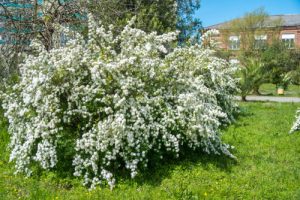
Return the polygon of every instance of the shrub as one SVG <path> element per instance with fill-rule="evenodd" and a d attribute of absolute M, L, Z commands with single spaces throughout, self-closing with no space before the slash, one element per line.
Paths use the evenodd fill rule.
<path fill-rule="evenodd" d="M 83 177 L 85 185 L 93 187 L 106 181 L 112 188 L 115 183 L 115 175 L 121 168 L 126 169 L 135 177 L 139 169 L 146 167 L 152 155 L 162 158 L 167 153 L 178 157 L 182 148 L 201 149 L 207 153 L 232 155 L 228 150 L 228 146 L 221 141 L 219 128 L 222 122 L 231 122 L 236 106 L 233 102 L 233 92 L 236 88 L 236 80 L 231 77 L 234 71 L 225 60 L 214 57 L 214 50 L 204 49 L 197 45 L 183 48 L 177 48 L 172 52 L 168 53 L 166 46 L 171 46 L 176 37 L 176 33 L 159 35 L 132 28 L 130 22 L 119 35 L 114 36 L 111 30 L 106 30 L 90 19 L 88 41 L 79 36 L 69 42 L 64 48 L 54 49 L 48 52 L 40 47 L 38 56 L 28 56 L 22 65 L 20 81 L 13 87 L 13 91 L 4 95 L 5 115 L 9 121 L 11 155 L 10 160 L 15 162 L 17 172 L 24 172 L 30 176 L 34 167 L 39 166 L 45 169 L 55 169 L 72 159 L 75 176 Z"/>
<path fill-rule="evenodd" d="M 300 108 L 297 112 L 296 116 L 296 120 L 293 125 L 290 131 L 290 133 L 292 133 L 298 130 L 300 130 Z"/>
<path fill-rule="evenodd" d="M 237 74 L 238 77 L 240 77 L 239 86 L 240 90 L 240 94 L 243 101 L 246 101 L 246 96 L 252 92 L 256 93 L 260 93 L 258 91 L 260 85 L 266 81 L 266 73 L 262 73 L 264 72 L 264 63 L 262 63 L 260 59 L 253 57 L 249 56 L 242 59 L 242 63 L 240 67 L 240 69 Z"/>

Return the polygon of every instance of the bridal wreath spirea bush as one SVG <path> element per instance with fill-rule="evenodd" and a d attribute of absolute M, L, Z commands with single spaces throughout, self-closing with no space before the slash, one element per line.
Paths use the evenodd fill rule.
<path fill-rule="evenodd" d="M 300 108 L 297 112 L 296 116 L 296 120 L 293 125 L 290 131 L 290 133 L 292 133 L 296 131 L 300 130 Z"/>
<path fill-rule="evenodd" d="M 233 93 L 236 88 L 236 80 L 231 77 L 235 70 L 225 61 L 213 56 L 214 51 L 197 46 L 178 48 L 168 53 L 168 49 L 175 43 L 177 32 L 159 35 L 132 28 L 130 22 L 119 35 L 114 36 L 111 29 L 107 30 L 90 19 L 88 41 L 78 36 L 62 48 L 52 50 L 48 52 L 40 48 L 37 56 L 28 56 L 21 68 L 20 82 L 15 85 L 12 92 L 4 96 L 5 115 L 9 120 L 9 131 L 11 135 L 11 153 L 10 160 L 16 162 L 16 172 L 24 172 L 30 175 L 33 166 L 39 166 L 45 169 L 55 168 L 61 162 L 67 162 L 66 158 L 71 154 L 75 176 L 83 177 L 84 184 L 93 187 L 106 181 L 112 188 L 115 183 L 115 176 L 119 169 L 127 169 L 134 178 L 140 169 L 146 167 L 150 157 L 162 158 L 167 153 L 178 157 L 183 147 L 191 150 L 200 149 L 208 153 L 232 155 L 228 150 L 229 146 L 221 142 L 219 129 L 220 124 L 231 122 L 236 106 L 233 102 Z"/>

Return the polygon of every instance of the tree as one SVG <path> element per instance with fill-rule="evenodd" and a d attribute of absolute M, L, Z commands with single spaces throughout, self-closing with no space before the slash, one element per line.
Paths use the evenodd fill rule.
<path fill-rule="evenodd" d="M 290 83 L 296 85 L 300 85 L 300 49 L 292 49 L 294 50 L 290 51 L 291 63 L 292 69 L 286 75 L 290 81 Z"/>
<path fill-rule="evenodd" d="M 39 0 L 20 0 L 14 3 L 0 3 L 1 13 L 0 11 L 0 16 L 3 21 L 4 28 L 2 34 L 4 37 L 5 42 L 0 47 L 0 57 L 1 61 L 0 66 L 1 73 L 0 74 L 1 78 L 9 78 L 18 72 L 18 65 L 22 62 L 24 53 L 31 54 L 31 48 L 29 45 L 33 39 L 39 40 L 48 51 L 55 47 L 62 45 L 60 32 L 57 30 L 57 26 L 61 25 L 68 26 L 79 27 L 83 20 L 80 16 L 85 16 L 77 1 L 49 0 L 44 0 L 42 5 Z"/>
<path fill-rule="evenodd" d="M 296 84 L 299 84 L 299 77 L 296 75 L 299 75 L 300 58 L 300 54 L 299 50 L 295 49 L 288 49 L 282 42 L 277 40 L 278 41 L 273 41 L 265 50 L 261 55 L 267 71 L 269 75 L 269 81 L 274 84 L 278 87 L 280 86 L 285 88 L 292 82 Z"/>
<path fill-rule="evenodd" d="M 81 2 L 86 6 L 88 11 L 91 12 L 96 20 L 101 20 L 102 23 L 107 26 L 111 24 L 115 26 L 117 31 L 121 31 L 122 29 L 133 16 L 137 18 L 134 26 L 143 30 L 147 32 L 155 31 L 159 33 L 159 34 L 167 32 L 174 31 L 176 27 L 176 5 L 174 0 L 159 0 L 155 1 L 151 0 L 105 0 L 90 0 L 87 5 L 85 1 Z"/>
<path fill-rule="evenodd" d="M 194 18 L 195 11 L 197 11 L 200 7 L 200 0 L 177 0 L 177 28 L 180 32 L 179 37 L 179 43 L 184 43 L 188 41 L 191 37 L 199 37 L 199 29 L 203 26 L 198 18 Z"/>
<path fill-rule="evenodd" d="M 128 20 L 134 16 L 136 17 L 136 22 L 135 27 L 143 30 L 147 32 L 155 31 L 161 34 L 166 32 L 178 30 L 180 31 L 179 40 L 180 43 L 186 42 L 189 38 L 199 32 L 199 28 L 201 27 L 201 23 L 199 19 L 193 17 L 196 10 L 200 8 L 200 0 L 126 0 L 90 0 L 87 6 L 89 11 L 92 12 L 95 18 L 102 21 L 105 25 L 114 24 L 120 32 Z M 83 3 L 86 4 L 85 0 Z"/>
<path fill-rule="evenodd" d="M 242 61 L 243 65 L 240 68 L 238 75 L 240 78 L 239 87 L 241 91 L 240 93 L 243 101 L 246 101 L 246 96 L 254 90 L 258 90 L 260 85 L 265 82 L 267 75 L 263 73 L 264 69 L 265 69 L 264 64 L 261 60 L 259 56 L 246 56 L 246 54 Z"/>

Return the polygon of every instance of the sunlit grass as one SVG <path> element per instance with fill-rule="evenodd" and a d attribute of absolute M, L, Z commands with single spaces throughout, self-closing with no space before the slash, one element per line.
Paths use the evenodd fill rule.
<path fill-rule="evenodd" d="M 80 181 L 76 179 L 58 177 L 55 173 L 50 172 L 28 178 L 18 175 L 13 175 L 13 165 L 8 163 L 9 155 L 7 148 L 9 138 L 2 118 L 0 133 L 0 199 L 119 199 L 300 199 L 300 133 L 289 135 L 288 132 L 294 119 L 295 110 L 300 104 L 274 103 L 241 103 L 242 112 L 236 123 L 228 127 L 224 132 L 223 139 L 228 143 L 235 146 L 233 152 L 238 161 L 222 157 L 208 156 L 198 152 L 186 152 L 185 156 L 179 160 L 166 160 L 148 171 L 143 173 L 134 180 L 123 177 L 112 192 L 106 187 L 90 191 L 80 185 Z"/>
<path fill-rule="evenodd" d="M 262 95 L 266 95 L 279 96 L 285 96 L 296 97 L 300 97 L 300 85 L 289 85 L 287 89 L 285 90 L 284 95 L 278 95 L 276 89 L 276 85 L 272 84 L 264 84 L 260 86 L 260 91 Z"/>

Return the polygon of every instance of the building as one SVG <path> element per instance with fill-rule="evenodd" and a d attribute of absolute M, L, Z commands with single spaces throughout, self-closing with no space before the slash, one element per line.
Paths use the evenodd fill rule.
<path fill-rule="evenodd" d="M 33 10 L 33 6 L 30 0 L 0 0 L 0 44 L 10 43 L 18 43 L 18 39 L 15 39 L 18 37 L 14 37 L 18 34 L 26 34 L 31 32 L 31 27 L 30 29 L 31 23 L 31 18 Z M 42 0 L 38 0 L 36 4 L 40 5 L 42 4 Z M 26 43 L 26 40 L 21 43 Z M 19 27 L 22 25 L 22 28 Z"/>
<path fill-rule="evenodd" d="M 271 25 L 265 25 L 261 28 L 265 31 L 262 33 L 254 35 L 255 47 L 258 48 L 271 41 L 271 38 L 274 37 L 275 28 L 277 32 L 276 37 L 284 42 L 288 48 L 292 49 L 296 47 L 300 49 L 300 14 L 295 14 L 291 15 L 275 15 L 269 16 L 267 22 L 276 21 L 280 21 L 280 25 L 276 27 Z M 228 50 L 239 50 L 241 47 L 241 40 L 243 36 L 243 33 L 232 33 L 229 28 L 228 28 L 232 21 L 222 23 L 206 27 L 205 30 L 216 29 L 220 31 L 220 34 L 214 38 L 216 40 L 220 42 L 220 48 Z M 269 22 L 265 24 L 270 24 Z"/>

